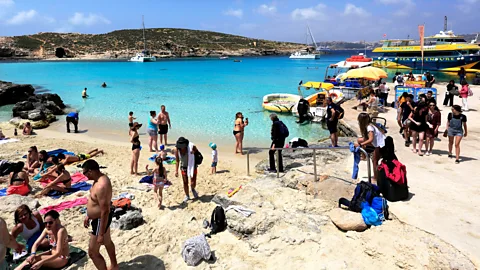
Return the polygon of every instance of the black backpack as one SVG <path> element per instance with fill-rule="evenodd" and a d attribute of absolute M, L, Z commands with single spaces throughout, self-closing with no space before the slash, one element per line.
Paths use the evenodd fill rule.
<path fill-rule="evenodd" d="M 198 150 L 197 148 L 197 150 L 194 154 L 195 165 L 199 165 L 202 164 L 203 160 L 203 156 Z"/>
<path fill-rule="evenodd" d="M 282 139 L 287 138 L 289 135 L 289 131 L 286 125 L 281 121 L 278 122 L 280 122 L 279 125 L 280 137 L 281 135 Z M 281 147 L 283 147 L 282 145 Z"/>
<path fill-rule="evenodd" d="M 336 114 L 337 119 L 343 119 L 344 115 L 344 109 L 339 105 L 335 106 L 337 107 L 335 111 L 335 116 Z"/>
<path fill-rule="evenodd" d="M 403 76 L 402 75 L 398 75 L 396 79 L 398 83 L 403 83 L 404 81 Z"/>
<path fill-rule="evenodd" d="M 355 189 L 353 197 L 350 201 L 342 197 L 339 201 L 339 207 L 343 205 L 347 206 L 349 210 L 356 212 L 361 212 L 362 208 L 362 203 L 367 201 L 370 206 L 374 197 L 379 197 L 380 195 L 379 187 L 375 185 L 364 181 L 360 181 L 362 182 L 358 183 Z"/>
<path fill-rule="evenodd" d="M 225 217 L 225 212 L 221 206 L 216 206 L 212 213 L 210 227 L 211 225 L 211 230 L 210 234 L 215 234 L 219 232 L 221 232 L 225 230 L 227 226 L 226 215 Z"/>

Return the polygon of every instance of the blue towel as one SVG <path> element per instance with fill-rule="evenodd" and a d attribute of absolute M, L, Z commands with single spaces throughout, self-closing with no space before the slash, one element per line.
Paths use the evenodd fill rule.
<path fill-rule="evenodd" d="M 157 156 L 157 154 L 153 154 L 148 160 L 154 162 Z"/>
<path fill-rule="evenodd" d="M 92 185 L 86 182 L 80 182 L 71 186 L 71 187 L 68 192 L 64 193 L 57 191 L 50 191 L 47 195 L 55 199 L 57 199 L 64 195 L 69 195 L 79 191 L 89 191 L 92 186 Z"/>
<path fill-rule="evenodd" d="M 360 161 L 360 153 L 359 148 L 361 147 L 356 147 L 355 149 L 354 143 L 350 142 L 349 144 L 350 150 L 354 155 L 354 162 L 353 166 L 352 179 L 357 179 L 358 177 L 359 166 L 358 165 Z"/>
<path fill-rule="evenodd" d="M 145 176 L 140 179 L 139 183 L 145 183 L 152 184 L 153 182 L 153 175 L 151 176 Z"/>
<path fill-rule="evenodd" d="M 65 153 L 70 153 L 74 154 L 71 152 L 66 151 L 68 150 L 62 149 L 58 149 L 50 151 L 49 151 L 46 153 L 50 156 L 54 155 L 56 156 L 58 154 L 62 153 L 67 154 Z M 25 155 L 21 158 L 25 158 L 28 156 L 26 155 Z"/>
<path fill-rule="evenodd" d="M 7 194 L 7 188 L 3 188 L 5 189 L 0 189 L 0 197 L 8 195 Z"/>

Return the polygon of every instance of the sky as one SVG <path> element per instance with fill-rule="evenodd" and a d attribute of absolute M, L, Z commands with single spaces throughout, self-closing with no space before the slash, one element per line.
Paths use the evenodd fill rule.
<path fill-rule="evenodd" d="M 141 15 L 145 15 L 146 28 L 181 28 L 206 30 L 279 41 L 305 42 L 306 26 L 309 25 L 317 42 L 324 41 L 376 41 L 382 39 L 385 34 L 389 38 L 418 38 L 417 25 L 425 23 L 425 35 L 432 35 L 443 29 L 443 18 L 447 14 L 449 28 L 458 34 L 480 32 L 480 25 L 477 18 L 480 7 L 480 0 L 338 0 L 332 1 L 298 0 L 281 0 L 273 1 L 251 0 L 140 0 L 133 1 L 119 0 L 62 0 L 0 0 L 0 36 L 9 36 L 31 34 L 42 32 L 73 32 L 99 34 L 121 29 L 141 28 Z"/>

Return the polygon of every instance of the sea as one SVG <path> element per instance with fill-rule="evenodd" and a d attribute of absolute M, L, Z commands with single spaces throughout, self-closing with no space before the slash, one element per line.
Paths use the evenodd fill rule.
<path fill-rule="evenodd" d="M 287 56 L 237 57 L 242 62 L 233 62 L 234 58 L 223 60 L 213 58 L 161 59 L 152 63 L 139 63 L 124 61 L 46 61 L 0 62 L 0 80 L 24 84 L 32 84 L 38 92 L 50 92 L 59 94 L 65 103 L 79 111 L 81 129 L 82 125 L 99 129 L 126 132 L 128 112 L 133 111 L 138 122 L 143 123 L 145 129 L 149 116 L 149 111 L 159 111 L 161 105 L 165 105 L 171 117 L 173 135 L 206 142 L 235 142 L 232 132 L 236 113 L 241 111 L 249 120 L 249 125 L 245 130 L 244 146 L 269 146 L 271 122 L 269 118 L 270 112 L 262 110 L 262 99 L 264 95 L 275 93 L 285 93 L 298 94 L 297 87 L 300 81 L 322 81 L 329 65 L 346 59 L 364 51 L 332 51 L 317 60 L 293 60 Z M 291 138 L 298 137 L 311 141 L 316 141 L 328 137 L 328 132 L 319 124 L 298 125 L 294 116 L 280 113 L 279 118 L 288 126 Z M 0 121 L 5 121 L 11 118 L 11 105 L 0 107 Z M 443 81 L 456 78 L 455 74 L 439 73 L 436 78 Z M 89 99 L 82 99 L 81 94 L 86 86 Z M 368 58 L 377 56 L 367 51 Z M 397 70 L 388 70 L 390 76 Z M 103 82 L 107 84 L 106 88 L 100 87 Z"/>

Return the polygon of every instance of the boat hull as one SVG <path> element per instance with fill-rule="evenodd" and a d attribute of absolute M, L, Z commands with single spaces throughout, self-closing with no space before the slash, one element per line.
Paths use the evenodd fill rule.
<path fill-rule="evenodd" d="M 264 97 L 262 106 L 264 110 L 281 113 L 291 113 L 294 106 L 297 104 L 301 97 L 299 95 L 287 94 L 270 94 L 265 96 Z"/>
<path fill-rule="evenodd" d="M 156 58 L 154 57 L 133 57 L 129 60 L 132 62 L 156 62 Z"/>
<path fill-rule="evenodd" d="M 293 59 L 320 59 L 320 55 L 292 55 L 288 58 Z"/>
<path fill-rule="evenodd" d="M 468 72 L 480 72 L 480 55 L 469 55 L 471 56 L 453 57 L 425 57 L 423 64 L 423 70 L 435 71 L 458 72 L 462 67 Z M 394 69 L 415 69 L 419 70 L 422 69 L 422 61 L 421 57 L 400 57 L 396 58 L 392 57 L 387 58 L 385 57 L 380 57 L 380 59 L 375 59 L 373 65 L 373 66 Z"/>

